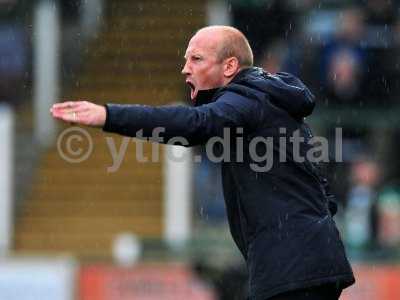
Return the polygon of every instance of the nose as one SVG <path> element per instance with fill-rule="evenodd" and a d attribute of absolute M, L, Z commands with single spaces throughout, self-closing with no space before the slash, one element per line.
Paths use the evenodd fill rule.
<path fill-rule="evenodd" d="M 185 75 L 189 75 L 190 73 L 190 69 L 188 63 L 188 61 L 186 61 L 182 70 L 181 71 L 182 74 Z"/>

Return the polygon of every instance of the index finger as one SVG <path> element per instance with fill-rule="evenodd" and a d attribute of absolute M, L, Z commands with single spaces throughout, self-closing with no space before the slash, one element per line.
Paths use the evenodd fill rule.
<path fill-rule="evenodd" d="M 75 101 L 68 101 L 64 102 L 53 104 L 52 108 L 60 109 L 69 108 L 76 108 L 79 104 L 79 102 Z"/>

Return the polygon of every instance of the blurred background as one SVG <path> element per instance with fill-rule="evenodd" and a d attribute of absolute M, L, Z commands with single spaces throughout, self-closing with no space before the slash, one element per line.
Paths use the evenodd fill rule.
<path fill-rule="evenodd" d="M 41 299 L 92 300 L 164 299 L 235 300 L 244 299 L 247 291 L 246 268 L 230 237 L 225 215 L 218 164 L 209 162 L 201 148 L 183 149 L 127 140 L 98 130 L 72 131 L 70 126 L 54 122 L 48 112 L 52 104 L 61 100 L 85 99 L 101 104 L 112 102 L 154 105 L 187 104 L 187 90 L 180 72 L 187 43 L 195 30 L 205 25 L 218 24 L 234 25 L 244 32 L 253 48 L 256 64 L 271 72 L 286 71 L 299 75 L 317 96 L 317 109 L 308 120 L 316 134 L 329 137 L 331 154 L 322 164 L 340 206 L 336 219 L 357 277 L 356 285 L 345 291 L 340 299 L 400 299 L 400 162 L 398 158 L 400 134 L 400 2 L 393 0 L 279 0 L 172 0 L 53 0 L 0 0 L 0 180 L 0 299 L 9 300 Z M 178 163 L 170 159 L 171 151 L 178 155 L 201 155 L 201 163 Z M 110 148 L 125 155 L 116 167 Z M 144 158 L 139 161 L 137 153 L 143 149 Z"/>

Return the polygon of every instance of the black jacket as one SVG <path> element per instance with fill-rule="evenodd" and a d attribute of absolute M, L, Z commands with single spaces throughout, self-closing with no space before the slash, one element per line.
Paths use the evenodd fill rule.
<path fill-rule="evenodd" d="M 164 142 L 175 136 L 184 137 L 187 141 L 184 146 L 204 144 L 212 137 L 226 137 L 226 129 L 230 130 L 228 155 L 222 163 L 222 181 L 230 229 L 234 240 L 246 260 L 250 278 L 250 299 L 261 300 L 291 290 L 329 283 L 335 283 L 344 289 L 355 281 L 332 215 L 334 206 L 330 204 L 330 196 L 326 189 L 326 180 L 318 173 L 318 167 L 307 159 L 307 154 L 313 147 L 307 143 L 312 137 L 311 132 L 303 120 L 314 108 L 313 95 L 298 78 L 286 73 L 269 74 L 258 68 L 249 68 L 241 71 L 227 86 L 217 89 L 199 92 L 195 107 L 177 106 L 152 107 L 139 105 L 107 105 L 107 119 L 103 130 L 134 137 L 137 131 L 143 129 L 143 136 L 150 136 L 153 129 L 157 127 L 166 128 L 162 135 Z M 304 142 L 290 141 L 297 134 Z M 220 151 L 227 145 L 219 144 Z M 297 159 L 299 154 L 305 161 Z M 293 147 L 294 143 L 299 144 L 298 148 Z"/>

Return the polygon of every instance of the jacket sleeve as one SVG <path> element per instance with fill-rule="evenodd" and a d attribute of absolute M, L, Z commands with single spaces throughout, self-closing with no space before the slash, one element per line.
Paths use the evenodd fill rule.
<path fill-rule="evenodd" d="M 261 105 L 256 99 L 250 99 L 232 92 L 226 92 L 214 102 L 204 105 L 196 107 L 180 106 L 160 106 L 156 107 L 141 105 L 130 105 L 106 104 L 107 116 L 103 131 L 110 132 L 132 137 L 137 137 L 140 130 L 142 137 L 151 138 L 154 132 L 158 130 L 158 134 L 162 139 L 157 141 L 163 143 L 168 143 L 174 137 L 184 138 L 185 142 L 180 144 L 184 146 L 191 146 L 206 143 L 208 139 L 214 136 L 223 136 L 224 128 L 251 127 L 256 126 L 260 119 L 261 109 Z"/>

